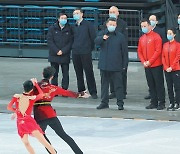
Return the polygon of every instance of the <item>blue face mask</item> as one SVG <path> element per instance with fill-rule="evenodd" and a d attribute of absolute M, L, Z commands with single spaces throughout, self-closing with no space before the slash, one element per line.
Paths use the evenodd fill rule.
<path fill-rule="evenodd" d="M 144 33 L 148 33 L 148 28 L 144 27 L 142 29 L 143 34 Z"/>
<path fill-rule="evenodd" d="M 110 13 L 109 16 L 111 18 L 117 18 L 116 14 L 112 13 Z"/>
<path fill-rule="evenodd" d="M 67 19 L 60 19 L 59 23 L 63 26 L 67 23 Z"/>
<path fill-rule="evenodd" d="M 80 14 L 74 14 L 73 17 L 74 20 L 80 20 Z"/>
<path fill-rule="evenodd" d="M 174 36 L 173 38 L 173 35 L 167 35 L 167 39 L 170 41 L 173 40 Z"/>
<path fill-rule="evenodd" d="M 156 24 L 156 21 L 152 21 L 151 19 L 150 23 L 152 27 L 153 25 L 153 28 Z"/>
<path fill-rule="evenodd" d="M 178 19 L 178 23 L 180 26 L 180 19 Z"/>
<path fill-rule="evenodd" d="M 114 32 L 116 28 L 116 26 L 108 26 L 107 28 L 109 32 Z"/>

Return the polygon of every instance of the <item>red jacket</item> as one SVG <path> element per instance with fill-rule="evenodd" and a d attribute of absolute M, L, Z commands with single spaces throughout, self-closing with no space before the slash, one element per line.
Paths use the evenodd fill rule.
<path fill-rule="evenodd" d="M 35 103 L 34 108 L 34 117 L 36 121 L 39 121 L 55 117 L 57 116 L 55 111 L 52 107 L 50 103 L 56 95 L 68 96 L 71 97 L 76 98 L 78 97 L 78 93 L 73 92 L 68 90 L 65 90 L 57 86 L 50 84 L 49 81 L 45 79 L 38 83 L 44 94 L 43 98 Z M 42 103 L 45 102 L 49 102 L 49 104 L 47 105 L 37 105 L 37 103 Z M 36 94 L 36 90 L 35 89 L 33 93 Z"/>
<path fill-rule="evenodd" d="M 180 70 L 180 43 L 179 43 L 174 40 L 175 41 L 170 42 L 166 42 L 163 46 L 162 58 L 163 66 L 163 67 L 166 72 L 167 68 L 171 67 L 173 72 L 174 71 Z"/>
<path fill-rule="evenodd" d="M 162 51 L 162 40 L 159 34 L 153 31 L 150 31 L 150 32 L 141 36 L 139 40 L 138 47 L 138 54 L 140 61 L 144 64 L 145 61 L 149 61 L 151 65 L 148 67 L 154 67 L 162 65 L 162 61 L 161 57 Z"/>

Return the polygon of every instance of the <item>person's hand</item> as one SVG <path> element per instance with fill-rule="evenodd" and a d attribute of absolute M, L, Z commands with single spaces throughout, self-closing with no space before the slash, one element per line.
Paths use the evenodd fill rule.
<path fill-rule="evenodd" d="M 146 65 L 149 67 L 151 65 L 149 61 L 146 61 Z"/>
<path fill-rule="evenodd" d="M 11 117 L 11 120 L 13 120 L 17 118 L 17 114 L 15 113 L 13 113 Z"/>
<path fill-rule="evenodd" d="M 108 35 L 104 35 L 103 38 L 105 40 L 106 40 L 110 37 Z"/>
<path fill-rule="evenodd" d="M 146 61 L 143 63 L 144 67 L 148 67 Z"/>
<path fill-rule="evenodd" d="M 149 61 L 145 61 L 144 63 L 144 67 L 149 67 L 151 65 Z"/>
<path fill-rule="evenodd" d="M 171 72 L 172 70 L 172 68 L 170 67 L 166 69 L 167 72 Z"/>
<path fill-rule="evenodd" d="M 37 84 L 37 79 L 36 78 L 32 78 L 31 80 L 33 84 L 34 86 L 36 82 Z"/>
<path fill-rule="evenodd" d="M 62 55 L 62 51 L 60 49 L 57 54 L 59 56 L 61 56 Z"/>

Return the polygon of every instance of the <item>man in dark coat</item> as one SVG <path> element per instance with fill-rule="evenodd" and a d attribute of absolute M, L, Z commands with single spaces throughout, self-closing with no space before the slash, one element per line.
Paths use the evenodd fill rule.
<path fill-rule="evenodd" d="M 73 15 L 74 20 L 76 20 L 75 26 L 74 24 L 73 27 L 72 27 L 74 39 L 73 38 L 72 53 L 72 58 L 75 71 L 77 79 L 78 92 L 82 92 L 86 90 L 84 81 L 84 77 L 83 73 L 85 73 L 87 84 L 88 89 L 90 94 L 93 99 L 97 99 L 98 96 L 97 95 L 96 83 L 93 70 L 92 59 L 92 51 L 94 48 L 94 40 L 96 36 L 95 30 L 93 26 L 90 22 L 83 19 L 83 11 L 79 8 L 78 8 L 74 10 Z"/>
<path fill-rule="evenodd" d="M 117 7 L 115 6 L 111 6 L 109 9 L 109 17 L 116 18 L 117 20 L 117 24 L 116 31 L 118 31 L 122 33 L 123 35 L 124 33 L 125 39 L 128 42 L 128 30 L 127 23 L 123 20 L 121 19 L 119 15 L 119 11 Z M 123 70 L 122 78 L 123 80 L 123 90 L 124 96 L 123 98 L 125 99 L 127 94 L 127 68 Z M 113 81 L 110 81 L 110 93 L 109 98 L 111 99 L 116 97 L 114 88 Z M 126 44 L 128 47 L 128 43 L 127 42 Z M 106 28 L 106 24 L 104 27 Z"/>
<path fill-rule="evenodd" d="M 67 15 L 60 12 L 58 20 L 55 24 L 50 27 L 47 36 L 47 41 L 49 49 L 49 55 L 48 60 L 55 69 L 56 71 L 53 79 L 52 80 L 52 84 L 58 86 L 58 80 L 59 66 L 61 66 L 62 75 L 62 79 L 61 86 L 63 89 L 67 90 L 69 86 L 69 70 L 70 56 L 70 52 L 72 47 L 72 43 L 73 39 L 71 27 L 67 23 Z"/>
<path fill-rule="evenodd" d="M 124 35 L 117 30 L 116 31 L 117 23 L 117 22 L 115 18 L 109 18 L 106 24 L 107 28 L 99 33 L 95 40 L 95 42 L 99 47 L 100 45 L 100 54 L 98 68 L 100 69 L 101 79 L 101 104 L 96 108 L 99 109 L 109 108 L 109 87 L 110 81 L 112 81 L 114 86 L 115 93 L 117 98 L 117 103 L 119 111 L 124 109 L 123 104 L 124 106 L 123 97 L 124 97 L 123 90 L 123 85 L 122 74 L 125 69 L 127 69 L 128 63 L 128 55 L 127 42 Z"/>
<path fill-rule="evenodd" d="M 176 41 L 180 42 L 180 12 L 178 15 L 177 21 L 178 25 L 175 38 L 176 40 Z"/>

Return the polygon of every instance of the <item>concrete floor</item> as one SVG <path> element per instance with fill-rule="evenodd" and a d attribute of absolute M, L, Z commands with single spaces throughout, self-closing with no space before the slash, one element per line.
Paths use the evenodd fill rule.
<path fill-rule="evenodd" d="M 121 111 L 117 110 L 116 99 L 110 100 L 110 109 L 101 110 L 97 110 L 96 107 L 101 102 L 100 95 L 100 78 L 99 71 L 97 68 L 98 61 L 93 61 L 94 69 L 95 76 L 98 90 L 98 94 L 99 98 L 95 100 L 90 98 L 86 99 L 76 99 L 60 97 L 55 98 L 52 104 L 56 109 L 58 115 L 69 116 L 97 117 L 112 117 L 116 118 L 137 119 L 146 119 L 165 120 L 180 121 L 180 111 L 165 111 L 167 110 L 159 111 L 155 109 L 151 110 L 146 110 L 145 107 L 149 104 L 149 100 L 144 100 L 144 96 L 147 95 L 147 86 L 144 73 L 144 70 L 140 62 L 133 62 L 129 63 L 128 74 L 128 93 L 127 98 L 125 101 L 125 110 Z M 41 74 L 43 68 L 49 65 L 47 59 L 40 59 L 32 58 L 34 59 L 28 58 L 30 59 L 24 58 L 6 58 L 0 57 L 0 112 L 7 112 L 6 107 L 12 96 L 16 93 L 22 92 L 22 83 L 26 80 L 35 77 L 40 80 L 42 76 Z M 76 78 L 74 70 L 72 63 L 70 65 L 70 85 L 69 89 L 74 90 L 72 91 L 77 91 Z M 167 106 L 169 105 L 168 98 L 165 105 Z"/>

